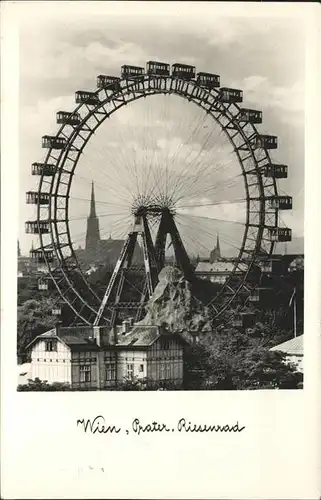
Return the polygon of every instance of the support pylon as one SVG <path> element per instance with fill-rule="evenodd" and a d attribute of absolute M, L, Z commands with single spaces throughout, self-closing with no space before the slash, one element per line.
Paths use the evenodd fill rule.
<path fill-rule="evenodd" d="M 122 294 L 126 270 L 130 268 L 138 236 L 141 238 L 143 250 L 146 281 L 146 293 L 144 290 L 141 297 L 145 296 L 143 304 L 152 294 L 156 285 L 157 275 L 157 268 L 154 248 L 146 216 L 145 215 L 135 217 L 134 223 L 132 231 L 128 234 L 105 293 L 96 317 L 94 323 L 94 327 L 99 325 L 104 312 L 110 301 L 111 294 L 115 287 L 119 277 L 114 307 L 112 311 L 111 326 L 114 326 L 117 318 L 117 304 L 119 304 Z"/>

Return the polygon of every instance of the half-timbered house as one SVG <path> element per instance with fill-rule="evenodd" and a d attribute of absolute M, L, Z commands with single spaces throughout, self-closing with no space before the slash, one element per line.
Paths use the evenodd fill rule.
<path fill-rule="evenodd" d="M 159 326 L 140 325 L 123 328 L 119 331 L 106 327 L 61 327 L 58 323 L 57 327 L 36 337 L 27 348 L 31 358 L 30 379 L 46 380 L 50 383 L 59 382 L 68 383 L 74 389 L 105 389 L 112 388 L 125 381 L 136 380 L 158 382 L 164 381 L 179 385 L 183 384 L 183 361 L 184 347 L 191 342 L 190 337 L 187 333 L 176 333 L 170 332 Z"/>

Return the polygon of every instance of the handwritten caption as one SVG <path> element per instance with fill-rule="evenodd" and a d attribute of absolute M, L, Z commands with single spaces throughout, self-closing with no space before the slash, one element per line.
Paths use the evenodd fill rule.
<path fill-rule="evenodd" d="M 92 419 L 77 419 L 77 427 L 80 427 L 85 433 L 92 434 L 134 434 L 139 435 L 147 433 L 166 433 L 170 432 L 187 433 L 239 433 L 245 430 L 246 426 L 240 426 L 238 420 L 234 425 L 226 424 L 221 425 L 217 424 L 198 424 L 190 422 L 187 418 L 180 418 L 173 426 L 155 421 L 148 423 L 141 422 L 139 418 L 134 418 L 129 428 L 122 428 L 110 423 L 106 422 L 104 416 L 99 415 Z"/>

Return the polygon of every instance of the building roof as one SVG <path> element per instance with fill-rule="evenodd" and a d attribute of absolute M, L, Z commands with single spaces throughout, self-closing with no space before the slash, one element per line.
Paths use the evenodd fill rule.
<path fill-rule="evenodd" d="M 48 331 L 42 334 L 37 336 L 31 343 L 26 346 L 27 349 L 38 340 L 56 339 L 62 342 L 72 349 L 74 349 L 86 347 L 91 350 L 98 350 L 99 348 L 96 342 L 92 337 L 93 333 L 91 327 L 80 327 L 79 329 L 75 327 L 61 327 L 57 336 L 57 331 L 55 328 Z"/>
<path fill-rule="evenodd" d="M 202 261 L 197 264 L 197 266 L 195 272 L 198 273 L 206 273 L 210 272 L 214 273 L 216 272 L 223 273 L 227 272 L 229 273 L 233 271 L 234 267 L 234 263 L 230 262 L 218 261 L 211 263 L 208 261 Z"/>
<path fill-rule="evenodd" d="M 100 348 L 93 336 L 93 330 L 90 326 L 86 327 L 60 327 L 58 335 L 56 329 L 52 329 L 36 337 L 27 347 L 28 348 L 37 341 L 48 339 L 57 339 L 66 345 L 72 350 L 86 350 L 96 351 L 101 349 L 112 348 L 125 349 L 135 347 L 145 348 L 153 344 L 160 336 L 176 336 L 180 341 L 191 344 L 192 340 L 186 332 L 166 332 L 161 327 L 152 325 L 139 325 L 133 327 L 131 331 L 126 334 L 118 336 L 117 343 L 111 342 L 105 335 L 104 342 Z"/>
<path fill-rule="evenodd" d="M 130 332 L 118 338 L 118 342 L 117 346 L 122 347 L 147 347 L 153 344 L 156 340 L 162 336 L 168 336 L 175 337 L 186 344 L 190 342 L 187 337 L 179 332 L 168 332 L 164 331 L 161 327 L 152 325 L 138 325 L 133 328 Z"/>
<path fill-rule="evenodd" d="M 269 350 L 277 351 L 281 351 L 289 355 L 294 355 L 303 356 L 303 335 L 298 336 L 287 341 L 273 347 Z"/>
<path fill-rule="evenodd" d="M 150 345 L 158 339 L 161 334 L 159 326 L 153 326 L 146 325 L 142 326 L 135 326 L 132 331 L 124 335 L 119 337 L 118 342 L 118 346 L 138 346 L 145 347 Z"/>

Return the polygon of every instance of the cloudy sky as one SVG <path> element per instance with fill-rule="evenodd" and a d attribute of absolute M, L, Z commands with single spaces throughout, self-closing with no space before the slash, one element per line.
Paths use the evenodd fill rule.
<path fill-rule="evenodd" d="M 275 162 L 289 164 L 289 178 L 281 183 L 281 189 L 294 197 L 294 211 L 282 215 L 283 222 L 292 228 L 294 237 L 303 237 L 304 176 L 304 35 L 297 18 L 252 16 L 244 16 L 239 9 L 232 15 L 223 14 L 212 4 L 197 4 L 197 10 L 186 3 L 157 5 L 119 4 L 79 2 L 75 3 L 51 2 L 45 5 L 36 2 L 20 20 L 20 200 L 19 238 L 24 254 L 30 249 L 32 237 L 24 234 L 24 220 L 34 218 L 34 209 L 24 205 L 25 191 L 34 187 L 35 179 L 30 176 L 31 162 L 42 160 L 41 135 L 56 133 L 55 112 L 61 109 L 71 110 L 75 107 L 74 92 L 79 89 L 95 90 L 95 79 L 98 74 L 118 75 L 122 64 L 144 65 L 149 60 L 194 64 L 198 70 L 216 73 L 221 76 L 221 85 L 244 89 L 244 106 L 263 110 L 263 122 L 259 131 L 279 136 L 279 148 L 272 156 Z M 97 212 L 103 217 L 107 208 L 103 203 L 111 178 L 120 197 L 126 197 L 125 190 L 111 173 L 103 173 L 103 166 L 114 164 L 114 171 L 121 177 L 125 172 L 124 167 L 139 139 L 150 138 L 145 150 L 157 150 L 159 164 L 164 161 L 163 152 L 174 151 L 179 142 L 187 142 L 187 136 L 194 135 L 184 158 L 195 155 L 210 133 L 199 111 L 174 98 L 170 104 L 155 100 L 152 104 L 135 103 L 110 121 L 103 131 L 99 130 L 79 164 L 79 178 L 72 194 L 75 198 L 71 216 L 87 216 L 90 193 L 90 182 L 93 177 L 96 184 Z M 235 160 L 221 136 L 220 131 L 212 130 L 211 145 L 204 154 L 221 164 L 229 179 L 237 174 Z M 231 205 L 228 211 L 212 212 L 210 216 L 232 220 L 242 220 L 242 215 L 235 205 Z M 104 238 L 110 233 L 118 236 L 115 228 L 107 217 L 100 222 Z M 75 222 L 73 231 L 76 239 L 83 245 L 84 222 Z M 214 226 L 213 235 L 218 230 L 229 241 L 228 226 Z M 230 185 L 229 199 L 239 195 L 238 187 Z M 216 194 L 218 200 L 226 200 L 227 192 Z M 132 186 L 134 181 L 125 176 L 124 183 Z M 207 177 L 201 188 L 214 180 Z M 223 181 L 218 174 L 214 182 Z"/>

